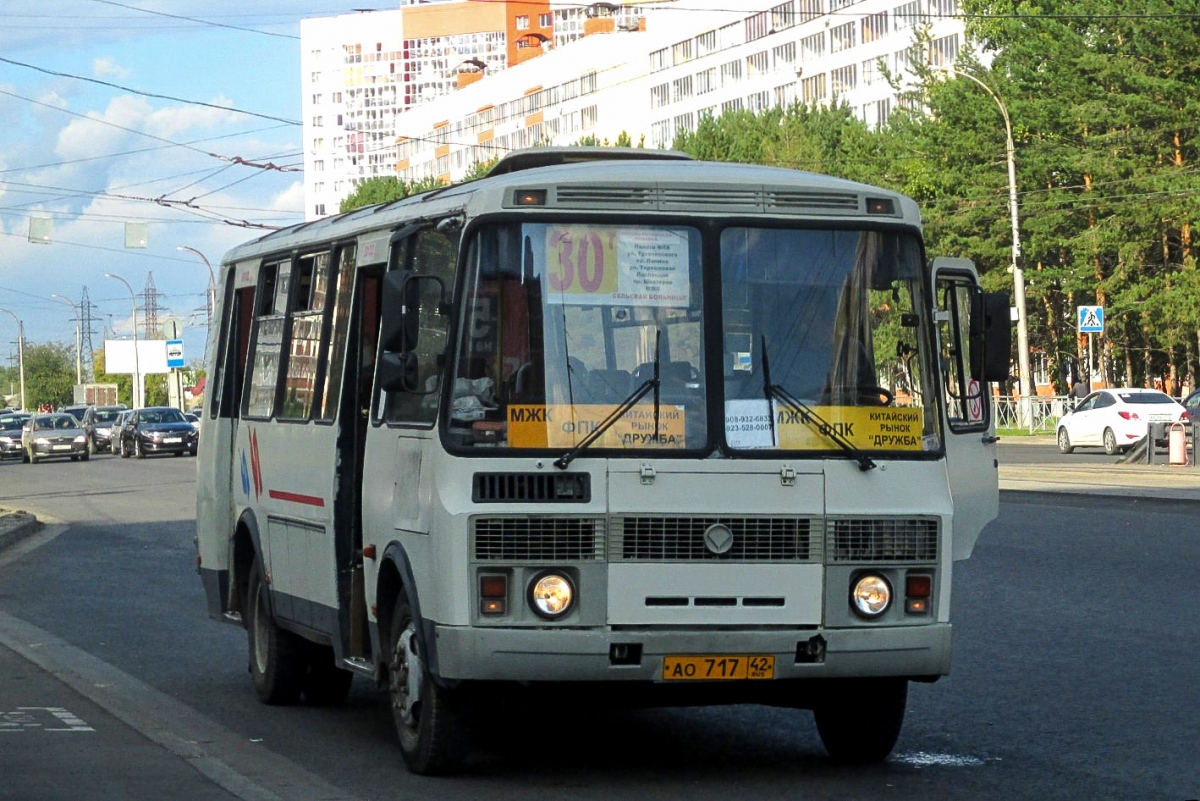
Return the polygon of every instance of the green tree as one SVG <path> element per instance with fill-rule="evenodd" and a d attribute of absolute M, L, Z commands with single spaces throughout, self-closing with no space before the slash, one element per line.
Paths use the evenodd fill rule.
<path fill-rule="evenodd" d="M 340 211 L 344 213 L 361 207 L 394 201 L 442 187 L 447 184 L 438 179 L 432 177 L 409 183 L 393 176 L 368 178 L 359 184 L 352 193 L 341 202 Z"/>
<path fill-rule="evenodd" d="M 35 409 L 46 403 L 55 408 L 72 403 L 75 372 L 74 352 L 72 347 L 60 343 L 27 344 L 24 349 L 24 359 L 26 404 L 29 409 Z"/>

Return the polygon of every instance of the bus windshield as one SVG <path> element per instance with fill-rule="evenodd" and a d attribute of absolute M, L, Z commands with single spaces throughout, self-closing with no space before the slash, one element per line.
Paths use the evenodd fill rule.
<path fill-rule="evenodd" d="M 937 449 L 936 406 L 928 379 L 927 321 L 921 317 L 927 307 L 919 244 L 915 236 L 877 231 L 793 229 L 726 228 L 721 236 L 726 441 L 735 450 L 796 450 L 921 451 Z"/>
<path fill-rule="evenodd" d="M 708 249 L 700 229 L 684 225 L 610 224 L 574 222 L 496 223 L 481 228 L 471 241 L 449 419 L 450 441 L 457 446 L 570 451 L 599 429 L 588 450 L 694 452 L 720 446 L 729 452 L 794 451 L 861 453 L 933 451 L 940 447 L 933 392 L 929 386 L 927 299 L 919 240 L 913 234 L 855 230 L 726 227 Z M 706 314 L 704 280 L 720 286 L 721 314 Z M 708 430 L 712 405 L 724 416 L 723 432 Z M 724 385 L 709 388 L 706 377 L 715 359 Z M 720 263 L 704 265 L 702 254 L 718 251 Z"/>
<path fill-rule="evenodd" d="M 707 447 L 706 402 L 700 233 L 686 226 L 585 224 L 573 223 L 500 224 L 487 227 L 474 238 L 469 255 L 465 310 L 450 417 L 451 432 L 458 444 L 561 449 L 573 448 L 659 371 L 659 391 L 647 393 L 612 423 L 592 445 L 593 449 L 652 449 L 689 450 Z"/>

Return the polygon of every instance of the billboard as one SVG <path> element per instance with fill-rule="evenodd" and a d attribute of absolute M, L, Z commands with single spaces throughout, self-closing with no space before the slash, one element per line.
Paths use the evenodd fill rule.
<path fill-rule="evenodd" d="M 137 340 L 137 371 L 144 375 L 170 373 L 167 362 L 167 342 L 163 340 Z M 135 374 L 134 342 L 130 340 L 104 340 L 105 371 L 110 374 Z"/>

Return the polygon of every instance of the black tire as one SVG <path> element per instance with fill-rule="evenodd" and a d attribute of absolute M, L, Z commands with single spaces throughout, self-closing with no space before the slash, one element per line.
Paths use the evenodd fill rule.
<path fill-rule="evenodd" d="M 29 452 L 27 448 L 22 448 L 21 459 L 22 463 L 28 464 L 30 460 L 29 459 Z"/>
<path fill-rule="evenodd" d="M 134 441 L 134 456 L 139 459 L 146 459 L 146 454 L 139 438 L 135 436 Z"/>
<path fill-rule="evenodd" d="M 80 455 L 80 461 L 89 461 L 91 453 L 85 452 Z"/>
<path fill-rule="evenodd" d="M 95 442 L 95 440 L 90 437 L 88 439 L 88 455 L 98 453 L 98 448 Z"/>
<path fill-rule="evenodd" d="M 901 732 L 906 707 L 908 683 L 906 679 L 862 679 L 847 683 L 843 691 L 830 693 L 814 710 L 814 719 L 824 747 L 834 761 L 843 764 L 867 764 L 883 762 L 891 753 Z"/>
<path fill-rule="evenodd" d="M 69 459 L 73 462 L 75 462 L 79 461 L 80 456 L 76 454 L 72 454 Z"/>
<path fill-rule="evenodd" d="M 309 668 L 304 678 L 302 691 L 306 701 L 310 704 L 320 706 L 336 706 L 344 703 L 350 691 L 354 676 L 352 672 L 340 668 L 336 665 L 334 650 L 328 646 L 309 645 Z"/>
<path fill-rule="evenodd" d="M 1072 454 L 1075 448 L 1071 445 L 1069 435 L 1065 427 L 1060 427 L 1057 436 L 1057 443 L 1059 452 L 1063 454 Z"/>
<path fill-rule="evenodd" d="M 306 656 L 306 642 L 294 634 L 279 628 L 271 617 L 267 595 L 267 590 L 260 562 L 256 559 L 250 574 L 245 607 L 250 669 L 258 697 L 264 703 L 272 705 L 292 705 L 299 700 L 308 664 Z"/>
<path fill-rule="evenodd" d="M 1103 434 L 1103 444 L 1106 455 L 1118 455 L 1122 451 L 1116 440 L 1115 434 L 1111 428 L 1106 428 Z"/>
<path fill-rule="evenodd" d="M 129 458 L 130 454 L 126 443 L 122 440 L 119 447 L 119 451 L 121 458 Z"/>
<path fill-rule="evenodd" d="M 388 671 L 388 689 L 390 704 L 403 758 L 410 772 L 421 775 L 435 775 L 450 772 L 459 765 L 465 753 L 465 726 L 461 690 L 452 690 L 439 686 L 432 678 L 417 635 L 416 624 L 407 598 L 402 593 L 397 601 L 393 616 L 389 642 Z"/>

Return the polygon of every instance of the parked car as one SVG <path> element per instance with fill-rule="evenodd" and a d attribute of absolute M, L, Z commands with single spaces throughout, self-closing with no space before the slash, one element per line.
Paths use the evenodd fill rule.
<path fill-rule="evenodd" d="M 89 438 L 89 449 L 92 454 L 102 451 L 108 452 L 112 450 L 110 443 L 114 424 L 122 411 L 127 410 L 124 405 L 115 406 L 90 406 L 84 413 L 81 423 Z"/>
<path fill-rule="evenodd" d="M 112 424 L 110 434 L 109 448 L 112 454 L 116 455 L 121 453 L 122 433 L 129 420 L 132 415 L 132 410 L 126 409 L 119 412 Z"/>
<path fill-rule="evenodd" d="M 126 458 L 132 455 L 142 458 L 152 454 L 173 453 L 178 456 L 186 453 L 195 456 L 197 447 L 198 433 L 178 409 L 170 407 L 148 407 L 133 411 L 121 432 L 121 456 Z"/>
<path fill-rule="evenodd" d="M 1059 422 L 1057 429 L 1057 441 L 1060 452 L 1066 454 L 1081 446 L 1100 446 L 1110 455 L 1124 452 L 1147 436 L 1150 423 L 1188 422 L 1189 414 L 1185 407 L 1159 390 L 1136 388 L 1101 389 L 1091 393 L 1072 411 L 1068 412 Z"/>
<path fill-rule="evenodd" d="M 185 412 L 184 416 L 187 421 L 191 423 L 196 430 L 200 432 L 201 426 L 201 418 L 199 414 L 191 412 Z"/>
<path fill-rule="evenodd" d="M 19 458 L 23 452 L 21 433 L 24 424 L 31 415 L 25 414 L 10 414 L 0 416 L 0 459 L 9 458 Z"/>
<path fill-rule="evenodd" d="M 24 462 L 34 464 L 43 459 L 57 457 L 68 457 L 73 461 L 88 460 L 89 454 L 86 434 L 77 418 L 67 413 L 34 414 L 23 424 L 21 436 Z"/>

